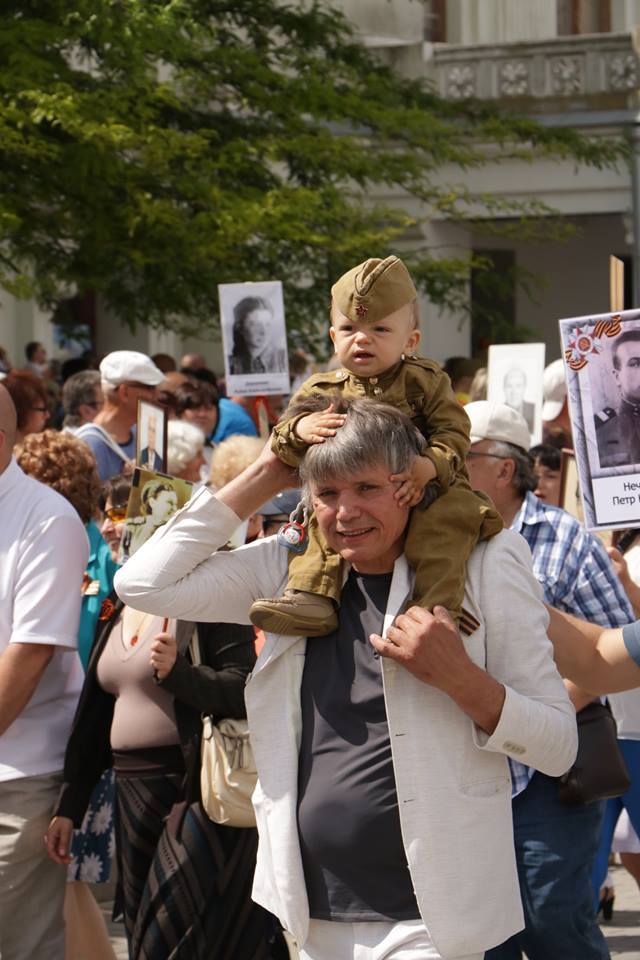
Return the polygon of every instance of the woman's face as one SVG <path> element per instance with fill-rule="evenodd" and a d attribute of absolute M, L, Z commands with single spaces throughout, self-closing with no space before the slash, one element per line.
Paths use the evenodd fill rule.
<path fill-rule="evenodd" d="M 201 468 L 206 462 L 201 449 L 200 449 L 193 459 L 189 461 L 178 475 L 182 479 L 196 483 L 201 481 Z"/>
<path fill-rule="evenodd" d="M 149 513 L 154 524 L 158 526 L 166 522 L 177 510 L 177 494 L 172 490 L 161 490 L 156 495 L 148 501 Z"/>
<path fill-rule="evenodd" d="M 242 323 L 242 332 L 247 349 L 253 354 L 259 354 L 266 346 L 271 316 L 269 311 L 264 308 L 256 308 L 246 315 Z"/>
<path fill-rule="evenodd" d="M 552 469 L 542 464 L 539 459 L 535 459 L 534 472 L 537 479 L 537 483 L 534 493 L 539 499 L 556 506 L 560 506 L 561 486 L 561 471 Z"/>
<path fill-rule="evenodd" d="M 35 398 L 28 410 L 24 424 L 20 432 L 24 436 L 29 434 L 42 432 L 46 428 L 50 415 L 48 406 L 41 400 Z"/>
<path fill-rule="evenodd" d="M 203 405 L 195 408 L 185 409 L 180 418 L 194 424 L 202 430 L 206 437 L 209 437 L 214 431 L 217 425 L 218 419 L 218 408 L 214 405 Z"/>
<path fill-rule="evenodd" d="M 117 561 L 118 553 L 124 527 L 127 506 L 126 504 L 114 506 L 110 498 L 105 502 L 104 516 L 100 531 L 110 550 L 113 561 Z"/>

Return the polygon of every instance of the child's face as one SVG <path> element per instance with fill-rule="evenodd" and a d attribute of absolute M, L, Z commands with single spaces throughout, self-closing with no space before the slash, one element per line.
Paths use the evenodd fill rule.
<path fill-rule="evenodd" d="M 409 354 L 414 352 L 420 338 L 420 331 L 414 328 L 414 310 L 412 304 L 408 304 L 381 320 L 374 323 L 350 320 L 339 311 L 336 306 L 332 304 L 332 324 L 330 334 L 339 360 L 346 369 L 359 376 L 366 377 L 376 376 L 395 365 L 401 358 L 402 354 Z"/>

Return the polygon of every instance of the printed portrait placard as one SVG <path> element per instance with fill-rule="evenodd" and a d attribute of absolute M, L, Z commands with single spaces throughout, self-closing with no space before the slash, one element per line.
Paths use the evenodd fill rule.
<path fill-rule="evenodd" d="M 616 529 L 640 524 L 640 310 L 631 310 L 626 312 L 564 319 L 559 322 L 568 388 L 568 398 L 586 525 L 589 530 Z"/>
<path fill-rule="evenodd" d="M 279 394 L 290 394 L 290 384 L 284 308 L 281 281 L 275 281 L 249 283 L 223 284 L 218 286 L 227 395 L 252 396 Z"/>
<path fill-rule="evenodd" d="M 188 502 L 192 493 L 193 484 L 189 481 L 136 467 L 133 474 L 131 490 L 129 496 L 124 529 L 118 559 L 119 563 L 123 563 L 131 556 L 152 536 L 155 531 L 172 517 L 174 513 Z"/>
<path fill-rule="evenodd" d="M 511 407 L 521 414 L 527 423 L 531 438 L 531 446 L 542 441 L 542 416 L 543 394 L 542 381 L 545 363 L 545 343 L 520 343 L 491 345 L 488 352 L 488 372 L 487 399 L 492 402 L 503 403 Z"/>
<path fill-rule="evenodd" d="M 167 464 L 167 414 L 164 408 L 156 404 L 143 400 L 138 400 L 137 411 L 136 462 L 140 468 L 157 472 L 166 472 Z"/>

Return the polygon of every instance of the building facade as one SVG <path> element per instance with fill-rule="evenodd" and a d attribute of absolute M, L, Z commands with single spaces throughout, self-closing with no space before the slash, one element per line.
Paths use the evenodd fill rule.
<path fill-rule="evenodd" d="M 379 0 L 332 0 L 351 20 L 363 42 L 402 74 L 429 78 L 443 96 L 455 101 L 472 96 L 503 105 L 548 124 L 572 126 L 594 136 L 625 134 L 635 143 L 640 119 L 638 108 L 640 26 L 640 0 Z M 484 167 L 467 172 L 443 168 L 439 173 L 443 183 L 462 183 L 473 192 L 492 192 L 513 200 L 540 199 L 561 212 L 576 229 L 572 238 L 565 242 L 505 238 L 479 227 L 434 219 L 406 244 L 429 245 L 444 255 L 481 254 L 507 279 L 514 267 L 535 278 L 533 298 L 514 282 L 506 282 L 493 308 L 500 316 L 501 340 L 544 339 L 549 360 L 559 356 L 558 318 L 606 311 L 609 305 L 608 258 L 611 253 L 624 259 L 626 267 L 626 307 L 640 304 L 640 160 L 629 169 L 603 170 L 576 167 L 575 163 L 543 160 L 530 164 L 498 156 Z M 470 316 L 453 315 L 426 301 L 422 304 L 423 350 L 438 359 L 480 351 L 493 332 L 473 312 L 488 295 L 469 277 Z M 188 340 L 142 327 L 132 334 L 97 302 L 91 307 L 97 353 L 121 347 L 179 355 L 192 349 L 204 353 L 212 367 L 221 372 L 222 354 L 218 335 Z M 31 340 L 41 340 L 53 356 L 59 353 L 50 316 L 31 302 L 20 302 L 0 292 L 0 341 L 17 365 L 22 362 L 24 345 Z"/>

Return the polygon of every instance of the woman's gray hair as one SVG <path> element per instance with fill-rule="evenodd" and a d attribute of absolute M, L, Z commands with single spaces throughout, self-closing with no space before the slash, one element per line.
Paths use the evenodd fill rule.
<path fill-rule="evenodd" d="M 62 389 L 62 402 L 65 415 L 63 427 L 79 427 L 82 422 L 79 409 L 82 404 L 94 405 L 96 389 L 101 387 L 101 376 L 98 370 L 84 370 L 70 376 L 65 382 Z"/>
<path fill-rule="evenodd" d="M 529 453 L 520 447 L 504 441 L 491 440 L 488 453 L 514 461 L 514 473 L 512 479 L 512 484 L 516 489 L 519 495 L 523 496 L 528 492 L 533 491 L 537 485 L 537 480 L 533 468 L 533 463 Z"/>
<path fill-rule="evenodd" d="M 415 457 L 421 453 L 425 446 L 424 440 L 407 416 L 390 405 L 368 398 L 345 398 L 338 395 L 334 397 L 321 396 L 319 404 L 315 398 L 305 398 L 299 401 L 296 409 L 299 414 L 306 408 L 307 413 L 326 409 L 332 400 L 337 412 L 346 414 L 346 420 L 333 437 L 326 439 L 323 443 L 310 446 L 305 455 L 300 468 L 300 475 L 304 484 L 324 482 L 332 478 L 348 478 L 367 467 L 383 464 L 391 475 L 408 470 Z M 291 416 L 291 406 L 284 416 Z"/>
<path fill-rule="evenodd" d="M 205 440 L 204 432 L 194 424 L 184 420 L 169 420 L 167 427 L 167 470 L 170 474 L 179 475 L 203 448 Z"/>

